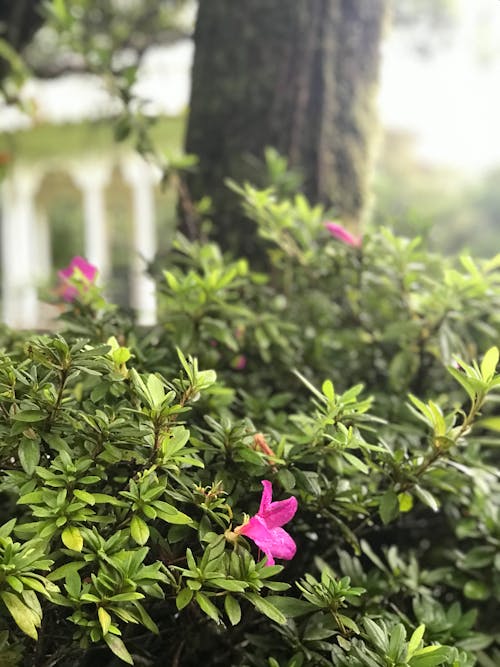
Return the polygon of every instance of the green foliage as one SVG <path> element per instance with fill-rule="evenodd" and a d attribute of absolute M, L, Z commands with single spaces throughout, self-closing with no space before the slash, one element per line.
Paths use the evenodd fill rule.
<path fill-rule="evenodd" d="M 150 330 L 139 329 L 96 291 L 67 307 L 60 335 L 26 337 L 4 331 L 0 359 L 1 526 L 0 531 L 0 644 L 5 664 L 58 666 L 123 663 L 289 667 L 339 665 L 349 667 L 491 667 L 499 661 L 500 645 L 495 613 L 500 599 L 500 486 L 498 463 L 499 260 L 445 259 L 424 249 L 422 242 L 398 237 L 386 230 L 368 230 L 361 249 L 340 244 L 323 228 L 324 212 L 301 197 L 282 201 L 275 191 L 236 186 L 267 244 L 269 271 L 255 272 L 247 261 L 224 256 L 215 244 L 196 244 L 177 238 L 165 271 L 157 276 L 161 322 Z M 236 529 L 258 510 L 262 480 L 272 481 L 275 499 L 296 496 L 299 511 L 286 528 L 298 545 L 294 560 L 268 567 L 255 545 Z"/>

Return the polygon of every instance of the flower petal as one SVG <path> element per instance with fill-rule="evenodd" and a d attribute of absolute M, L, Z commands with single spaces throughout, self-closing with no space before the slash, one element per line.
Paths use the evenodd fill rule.
<path fill-rule="evenodd" d="M 249 521 L 238 529 L 239 534 L 243 534 L 253 540 L 260 549 L 265 552 L 271 552 L 272 548 L 273 538 L 272 533 L 267 526 L 263 518 L 256 514 L 255 516 L 251 517 Z"/>
<path fill-rule="evenodd" d="M 267 525 L 271 529 L 282 526 L 291 520 L 295 514 L 297 510 L 298 503 L 296 498 L 292 496 L 288 499 L 271 503 L 265 513 L 261 514 Z"/>
<path fill-rule="evenodd" d="M 263 479 L 262 484 L 264 488 L 258 513 L 265 521 L 269 528 L 279 527 L 290 521 L 296 513 L 298 503 L 296 498 L 292 496 L 286 500 L 271 502 L 272 498 L 272 486 L 271 482 Z"/>
<path fill-rule="evenodd" d="M 336 238 L 351 246 L 356 247 L 361 247 L 362 241 L 361 237 L 355 236 L 348 231 L 341 225 L 337 223 L 333 222 L 326 222 L 325 225 L 326 229 Z"/>
<path fill-rule="evenodd" d="M 271 566 L 275 565 L 275 561 L 273 557 L 273 554 L 269 552 L 264 552 L 266 557 L 266 566 Z"/>
<path fill-rule="evenodd" d="M 264 488 L 262 495 L 259 509 L 258 514 L 263 516 L 267 512 L 272 500 L 272 484 L 269 480 L 264 480 L 261 482 Z"/>
<path fill-rule="evenodd" d="M 264 519 L 258 515 L 250 519 L 248 523 L 244 525 L 239 529 L 239 533 L 244 535 L 253 540 L 258 547 L 265 553 L 268 558 L 267 562 L 268 566 L 274 564 L 274 557 L 289 560 L 293 558 L 296 552 L 296 545 L 292 537 L 283 529 L 279 527 L 269 529 Z"/>
<path fill-rule="evenodd" d="M 292 537 L 282 528 L 278 527 L 271 530 L 272 544 L 272 555 L 275 557 L 287 560 L 291 559 L 295 556 L 296 550 L 296 544 Z"/>
<path fill-rule="evenodd" d="M 97 272 L 97 267 L 96 267 L 80 256 L 75 256 L 72 260 L 70 264 L 73 274 L 75 268 L 79 270 L 85 278 L 91 282 L 95 279 Z"/>
<path fill-rule="evenodd" d="M 91 283 L 95 280 L 98 271 L 96 267 L 90 263 L 84 258 L 79 256 L 75 256 L 67 267 L 58 271 L 58 276 L 60 280 L 60 286 L 59 291 L 62 297 L 66 301 L 73 301 L 78 295 L 80 291 L 76 285 L 71 283 L 72 279 L 77 278 L 82 290 L 88 289 L 87 283 Z"/>

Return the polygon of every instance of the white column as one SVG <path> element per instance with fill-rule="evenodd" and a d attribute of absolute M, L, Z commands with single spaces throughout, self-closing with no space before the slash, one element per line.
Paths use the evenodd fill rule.
<path fill-rule="evenodd" d="M 2 292 L 3 296 L 2 313 L 3 321 L 10 326 L 21 328 L 32 328 L 38 325 L 38 307 L 36 283 L 37 279 L 36 215 L 35 199 L 41 176 L 37 170 L 22 167 L 13 170 L 8 178 L 4 181 L 2 191 Z"/>
<path fill-rule="evenodd" d="M 51 237 L 49 221 L 46 211 L 37 206 L 35 213 L 36 217 L 35 242 L 37 247 L 32 247 L 32 260 L 34 268 L 35 276 L 37 283 L 46 285 L 51 277 L 52 263 Z"/>
<path fill-rule="evenodd" d="M 150 165 L 138 156 L 131 156 L 121 165 L 124 178 L 132 186 L 133 212 L 133 254 L 131 266 L 131 305 L 136 310 L 139 324 L 150 325 L 156 323 L 156 298 L 154 281 L 146 274 L 147 264 L 153 260 L 157 249 L 155 222 L 154 187 L 159 178 Z"/>
<path fill-rule="evenodd" d="M 105 196 L 105 189 L 111 177 L 112 167 L 108 162 L 84 162 L 70 168 L 70 175 L 77 186 L 81 189 L 83 196 L 85 249 L 84 254 L 86 259 L 97 267 L 101 281 L 105 281 L 109 275 L 111 266 L 107 222 Z"/>

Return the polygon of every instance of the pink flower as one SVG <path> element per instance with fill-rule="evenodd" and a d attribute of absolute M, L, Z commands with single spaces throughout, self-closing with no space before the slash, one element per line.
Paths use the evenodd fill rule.
<path fill-rule="evenodd" d="M 244 370 L 247 364 L 247 358 L 243 355 L 237 355 L 233 360 L 231 366 L 236 370 Z"/>
<path fill-rule="evenodd" d="M 281 527 L 292 519 L 297 509 L 297 499 L 293 496 L 285 500 L 272 502 L 272 485 L 270 481 L 264 480 L 262 484 L 264 488 L 258 513 L 246 523 L 236 528 L 235 532 L 249 537 L 263 551 L 267 558 L 266 565 L 270 566 L 275 564 L 274 557 L 288 560 L 292 559 L 296 552 L 296 544 L 290 535 Z"/>
<path fill-rule="evenodd" d="M 97 273 L 97 268 L 80 256 L 76 256 L 71 261 L 68 267 L 59 271 L 58 276 L 60 280 L 60 293 L 63 299 L 68 302 L 72 301 L 77 297 L 81 290 L 86 291 L 90 285 L 95 280 Z"/>
<path fill-rule="evenodd" d="M 331 233 L 332 237 L 333 236 L 346 244 L 356 248 L 360 248 L 362 244 L 362 237 L 353 235 L 349 232 L 341 225 L 337 223 L 333 222 L 328 222 L 324 223 L 325 228 Z"/>

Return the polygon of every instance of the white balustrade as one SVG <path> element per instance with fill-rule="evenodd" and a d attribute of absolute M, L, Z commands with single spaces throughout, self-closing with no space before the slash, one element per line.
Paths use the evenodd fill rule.
<path fill-rule="evenodd" d="M 2 301 L 2 320 L 11 327 L 34 328 L 41 325 L 37 288 L 50 279 L 52 271 L 51 237 L 50 222 L 46 212 L 36 202 L 36 196 L 43 176 L 57 170 L 67 172 L 82 194 L 84 225 L 84 247 L 78 252 L 99 269 L 99 283 L 104 284 L 112 272 L 110 242 L 106 211 L 106 189 L 111 179 L 113 166 L 110 161 L 93 158 L 76 163 L 72 161 L 62 164 L 24 165 L 14 167 L 1 186 L 1 224 Z M 138 322 L 144 326 L 156 323 L 156 301 L 154 281 L 147 274 L 148 264 L 153 260 L 157 249 L 154 191 L 160 176 L 149 164 L 137 155 L 129 155 L 122 158 L 120 166 L 124 180 L 132 190 L 132 211 L 130 304 L 137 312 Z"/>
<path fill-rule="evenodd" d="M 83 198 L 84 224 L 84 241 L 85 245 L 84 254 L 87 260 L 98 268 L 100 282 L 104 281 L 109 277 L 111 264 L 106 209 L 105 190 L 110 180 L 112 172 L 112 165 L 105 161 L 96 160 L 92 162 L 87 161 L 69 167 L 70 176 L 82 192 Z"/>
<path fill-rule="evenodd" d="M 34 328 L 38 322 L 37 280 L 40 274 L 37 266 L 45 261 L 44 253 L 40 251 L 37 242 L 37 216 L 35 199 L 41 179 L 41 173 L 34 168 L 15 168 L 4 182 L 2 188 L 2 319 L 9 326 L 21 328 Z"/>
<path fill-rule="evenodd" d="M 132 189 L 133 210 L 132 241 L 133 254 L 131 262 L 131 304 L 137 313 L 138 322 L 143 325 L 150 325 L 156 323 L 156 301 L 154 281 L 147 274 L 147 266 L 154 258 L 157 248 L 155 222 L 154 187 L 159 178 L 159 174 L 144 160 L 138 156 L 131 156 L 122 163 L 122 172 L 125 179 L 130 185 Z"/>

